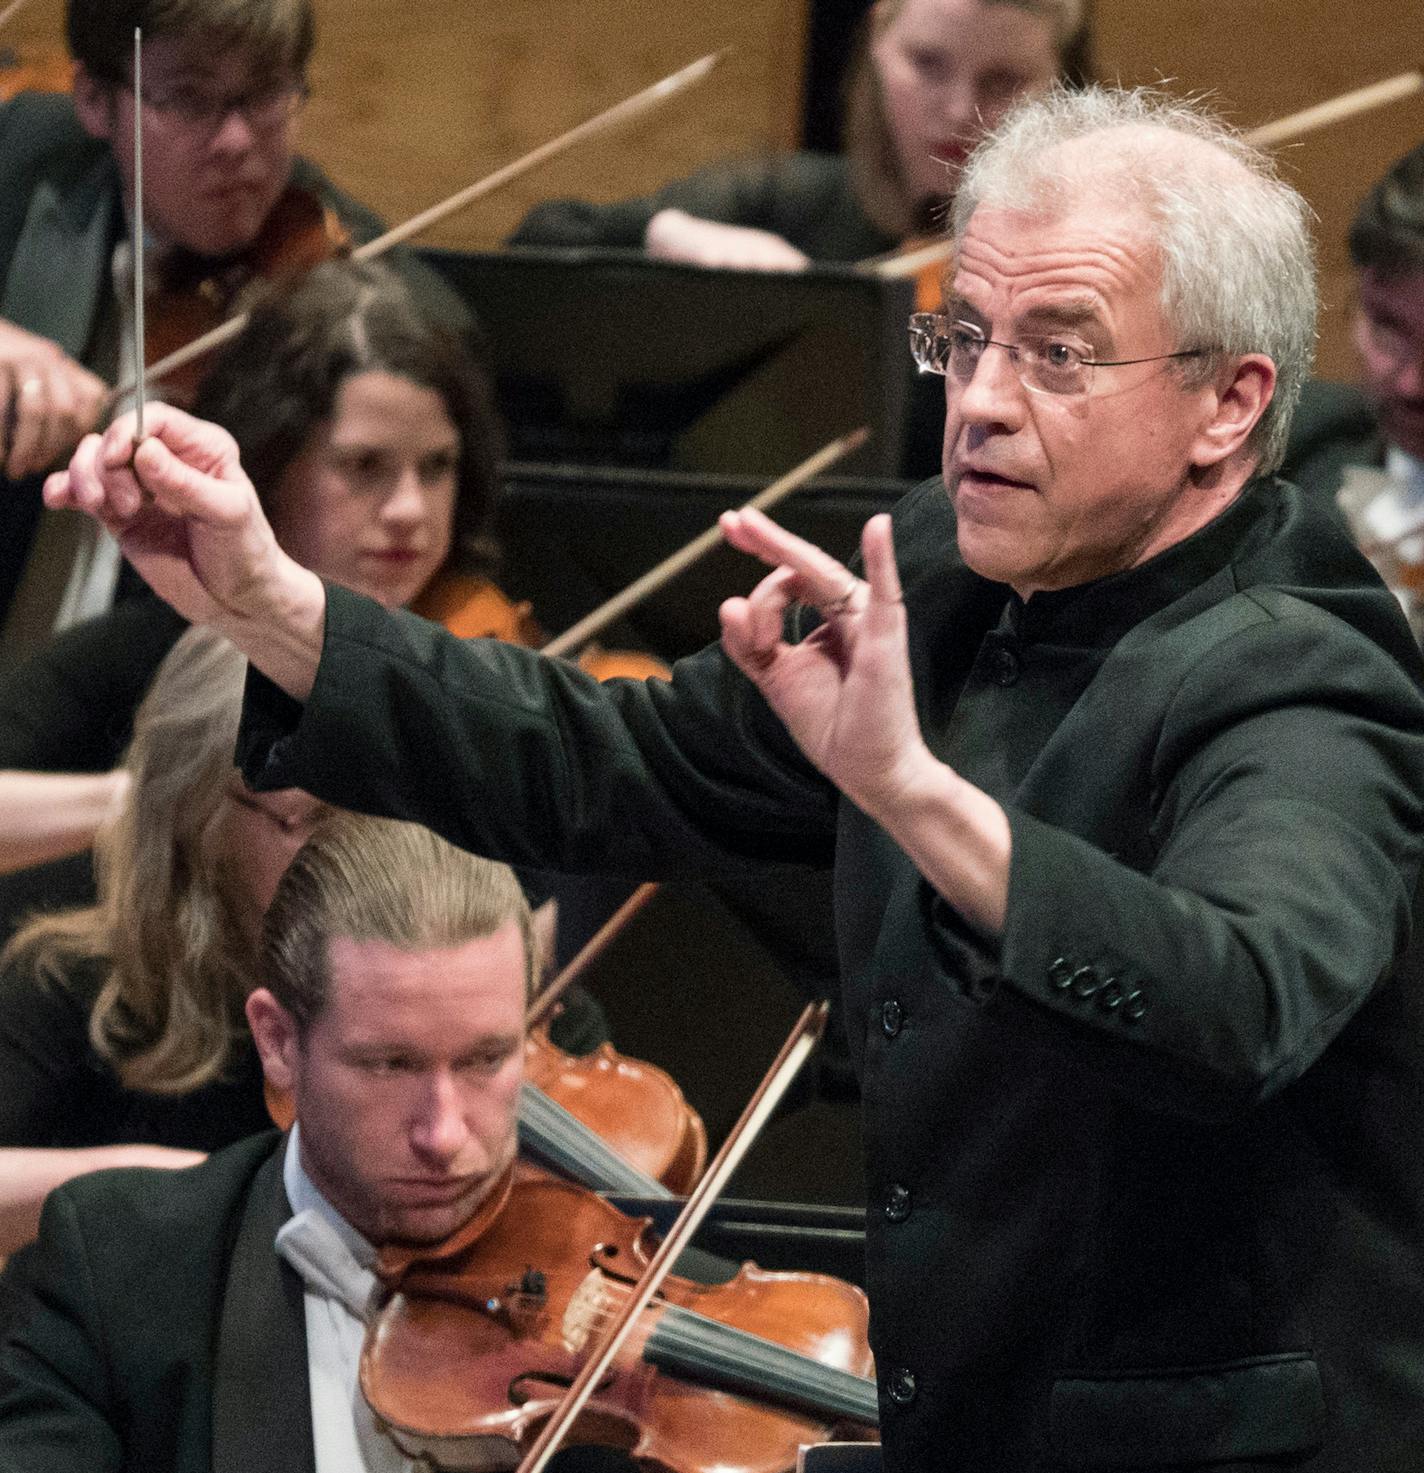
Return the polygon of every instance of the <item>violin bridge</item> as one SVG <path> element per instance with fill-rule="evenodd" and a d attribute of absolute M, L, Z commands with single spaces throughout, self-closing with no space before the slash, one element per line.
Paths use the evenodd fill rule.
<path fill-rule="evenodd" d="M 616 1307 L 608 1280 L 599 1269 L 593 1268 L 588 1273 L 570 1298 L 562 1322 L 562 1338 L 565 1348 L 572 1353 L 581 1353 L 589 1341 L 607 1322 Z"/>

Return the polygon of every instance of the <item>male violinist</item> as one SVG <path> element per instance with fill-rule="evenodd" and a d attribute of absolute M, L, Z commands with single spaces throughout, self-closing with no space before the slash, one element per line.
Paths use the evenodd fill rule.
<path fill-rule="evenodd" d="M 470 849 L 556 866 L 654 876 L 754 858 L 834 865 L 846 1021 L 863 1082 L 869 1196 L 868 1269 L 885 1463 L 894 1473 L 1168 1469 L 1415 1473 L 1424 1435 L 1424 996 L 1408 948 L 1424 834 L 1424 669 L 1397 607 L 1326 507 L 1273 476 L 1313 341 L 1315 293 L 1305 205 L 1263 158 L 1201 111 L 1138 94 L 1091 88 L 1024 103 L 969 162 L 956 197 L 946 313 L 912 322 L 917 358 L 946 379 L 944 473 L 865 528 L 861 576 L 752 512 L 724 518 L 728 539 L 774 567 L 749 597 L 724 604 L 722 644 L 680 663 L 671 682 L 595 684 L 525 651 L 458 641 L 307 575 L 279 551 L 228 440 L 190 418 L 162 414 L 135 455 L 130 424 L 86 441 L 46 496 L 101 516 L 151 583 L 192 617 L 226 631 L 256 665 L 239 747 L 249 783 L 301 786 L 334 803 L 425 820 Z"/>
<path fill-rule="evenodd" d="M 1361 544 L 1388 547 L 1381 564 L 1388 578 L 1397 568 L 1405 576 L 1392 578 L 1417 635 L 1424 638 L 1424 606 L 1417 583 L 1424 556 L 1424 532 L 1424 143 L 1400 157 L 1372 187 L 1357 209 L 1348 237 L 1351 260 L 1357 272 L 1353 337 L 1360 368 L 1360 389 L 1321 381 L 1307 385 L 1288 455 L 1289 472 L 1303 487 L 1338 497 Z"/>
<path fill-rule="evenodd" d="M 27 479 L 68 453 L 105 411 L 109 387 L 132 363 L 132 272 L 126 215 L 131 206 L 134 171 L 133 35 L 143 31 L 144 215 L 149 238 L 148 288 L 222 295 L 245 251 L 269 229 L 277 252 L 297 232 L 367 239 L 380 232 L 379 219 L 336 189 L 312 163 L 293 154 L 295 124 L 307 93 L 306 72 L 315 34 L 310 0 L 68 0 L 67 29 L 74 67 L 73 97 L 25 93 L 0 109 L 0 481 L 8 481 L 0 514 L 0 642 L 11 652 L 110 604 L 120 565 L 110 546 L 76 539 L 72 519 L 40 518 L 39 484 Z M 459 325 L 466 319 L 457 302 L 409 257 L 396 259 Z"/>
<path fill-rule="evenodd" d="M 513 1162 L 531 960 L 530 917 L 518 883 L 507 867 L 464 854 L 417 826 L 342 814 L 316 831 L 283 878 L 268 914 L 262 957 L 267 986 L 252 992 L 245 1009 L 269 1085 L 291 1099 L 298 1123 L 286 1137 L 255 1136 L 182 1173 L 132 1169 L 98 1173 L 52 1193 L 44 1211 L 27 1315 L 0 1356 L 0 1464 L 10 1473 L 201 1473 L 210 1469 L 335 1473 L 412 1468 L 372 1421 L 355 1381 L 378 1247 L 438 1243 L 501 1197 Z"/>

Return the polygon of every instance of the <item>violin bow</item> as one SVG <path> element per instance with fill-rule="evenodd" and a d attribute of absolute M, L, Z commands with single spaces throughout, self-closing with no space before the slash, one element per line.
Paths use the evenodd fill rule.
<path fill-rule="evenodd" d="M 10 21 L 30 0 L 10 0 L 10 3 L 0 10 L 0 28 Z"/>
<path fill-rule="evenodd" d="M 352 251 L 353 260 L 373 259 L 561 154 L 589 140 L 626 126 L 702 81 L 729 55 L 729 48 L 702 57 L 579 124 Z M 148 370 L 151 379 L 160 378 L 239 335 L 248 322 L 249 314 L 240 313 L 155 363 Z M 113 392 L 116 399 L 132 386 L 122 384 Z"/>
<path fill-rule="evenodd" d="M 640 884 L 552 980 L 539 991 L 528 1012 L 526 1027 L 531 1030 L 548 1017 L 558 999 L 577 978 L 600 956 L 633 918 L 652 898 L 659 888 L 655 882 Z"/>
<path fill-rule="evenodd" d="M 1260 148 L 1270 148 L 1314 130 L 1340 122 L 1364 112 L 1407 98 L 1424 89 L 1424 74 L 1416 70 L 1361 87 L 1244 132 L 1243 141 Z M 949 260 L 953 250 L 952 242 L 946 239 L 912 249 L 870 258 L 859 263 L 861 268 L 884 280 L 912 279 L 933 266 Z"/>
<path fill-rule="evenodd" d="M 603 1332 L 601 1339 L 519 1464 L 515 1473 L 542 1473 L 631 1332 L 639 1314 L 647 1306 L 819 1040 L 827 1018 L 828 1004 L 823 1001 L 807 1004 L 769 1070 L 645 1270 Z"/>
<path fill-rule="evenodd" d="M 541 647 L 540 653 L 553 656 L 564 655 L 584 645 L 611 622 L 653 594 L 724 540 L 720 527 L 713 525 L 567 630 Z M 811 479 L 865 443 L 870 433 L 868 427 L 862 426 L 824 446 L 748 501 L 738 510 L 766 510 L 783 500 Z"/>

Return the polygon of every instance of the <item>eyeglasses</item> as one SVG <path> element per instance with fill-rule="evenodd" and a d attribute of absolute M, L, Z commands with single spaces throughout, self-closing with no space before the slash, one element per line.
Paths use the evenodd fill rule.
<path fill-rule="evenodd" d="M 1029 335 L 1013 345 L 989 339 L 974 325 L 934 313 L 915 313 L 909 318 L 910 350 L 921 371 L 948 375 L 963 385 L 971 380 L 986 349 L 991 346 L 1005 350 L 1023 386 L 1032 392 L 1069 396 L 1089 393 L 1095 369 L 1204 356 L 1209 350 L 1201 348 L 1125 360 L 1094 360 L 1087 345 L 1068 336 Z"/>
<path fill-rule="evenodd" d="M 305 81 L 286 81 L 230 96 L 216 96 L 181 84 L 166 92 L 152 92 L 145 88 L 144 105 L 184 130 L 203 135 L 215 134 L 232 112 L 239 112 L 253 130 L 259 132 L 274 131 L 289 122 L 306 102 L 309 90 Z"/>

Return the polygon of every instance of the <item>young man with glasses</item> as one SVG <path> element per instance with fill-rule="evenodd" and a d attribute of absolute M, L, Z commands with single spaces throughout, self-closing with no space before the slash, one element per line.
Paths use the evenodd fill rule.
<path fill-rule="evenodd" d="M 75 67 L 73 97 L 23 94 L 0 110 L 0 481 L 6 482 L 0 502 L 0 641 L 9 653 L 84 615 L 108 607 L 118 569 L 117 559 L 91 546 L 77 548 L 53 520 L 45 527 L 27 581 L 22 578 L 40 514 L 38 484 L 13 485 L 49 467 L 105 414 L 109 385 L 125 375 L 133 332 L 127 219 L 134 175 L 133 35 L 143 31 L 144 215 L 151 244 L 148 286 L 209 294 L 228 266 L 260 236 L 289 187 L 360 240 L 379 234 L 380 220 L 334 187 L 315 165 L 293 154 L 294 125 L 307 91 L 305 76 L 315 34 L 310 0 L 69 0 L 67 26 Z M 414 273 L 458 324 L 464 313 L 427 272 L 398 257 L 397 268 Z"/>
<path fill-rule="evenodd" d="M 160 413 L 135 458 L 129 424 L 86 442 L 47 493 L 118 528 L 138 567 L 188 615 L 228 631 L 257 667 L 239 745 L 250 784 L 304 787 L 331 802 L 418 818 L 472 849 L 561 867 L 654 876 L 749 859 L 834 866 L 846 1023 L 863 1084 L 868 1196 L 867 1261 L 886 1468 L 1011 1473 L 1155 1468 L 1413 1473 L 1424 1438 L 1424 1006 L 1417 963 L 1406 955 L 1424 842 L 1424 668 L 1396 607 L 1326 506 L 1273 477 L 1313 343 L 1315 301 L 1307 207 L 1258 154 L 1193 108 L 1092 88 L 1025 103 L 969 162 L 956 199 L 945 322 L 916 326 L 928 367 L 947 367 L 943 474 L 865 528 L 862 577 L 754 512 L 724 517 L 727 538 L 774 567 L 749 597 L 724 604 L 722 645 L 679 663 L 672 681 L 594 686 L 527 651 L 457 642 L 306 575 L 278 551 L 228 441 L 189 418 Z"/>

